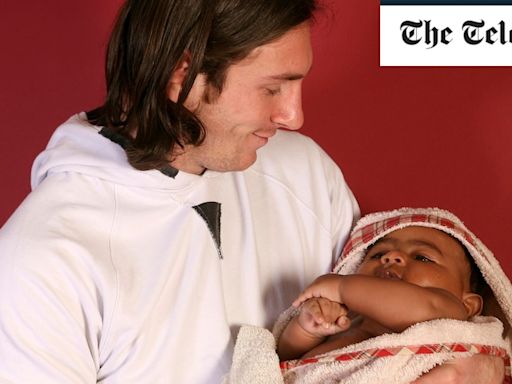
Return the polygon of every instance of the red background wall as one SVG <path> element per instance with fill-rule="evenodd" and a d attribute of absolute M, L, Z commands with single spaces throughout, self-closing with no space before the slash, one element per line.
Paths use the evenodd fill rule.
<path fill-rule="evenodd" d="M 512 119 L 512 68 L 379 68 L 379 6 L 377 1 L 346 0 L 340 1 L 330 0 L 331 11 L 320 17 L 314 33 L 315 61 L 312 72 L 305 84 L 304 105 L 306 120 L 303 132 L 315 138 L 341 167 L 364 212 L 407 206 L 440 206 L 455 212 L 497 255 L 508 275 L 512 277 L 512 256 L 509 251 L 512 226 Z M 29 191 L 29 177 L 32 160 L 45 145 L 52 131 L 72 114 L 99 105 L 103 96 L 103 54 L 113 19 L 121 0 L 92 0 L 76 2 L 60 0 L 33 1 L 28 2 L 3 2 L 0 7 L 0 177 L 3 182 L 0 209 L 0 225 L 4 222 Z"/>

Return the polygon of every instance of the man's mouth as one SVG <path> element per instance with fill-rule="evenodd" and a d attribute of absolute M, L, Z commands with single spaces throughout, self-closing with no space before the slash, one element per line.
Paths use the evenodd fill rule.
<path fill-rule="evenodd" d="M 259 136 L 257 137 L 268 139 L 275 135 L 276 134 L 276 130 L 264 130 L 266 131 L 261 130 L 263 131 L 258 131 L 254 132 L 254 135 Z"/>

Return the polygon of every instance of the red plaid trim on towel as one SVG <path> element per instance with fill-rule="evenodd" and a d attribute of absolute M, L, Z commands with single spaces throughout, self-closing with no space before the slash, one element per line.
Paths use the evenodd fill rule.
<path fill-rule="evenodd" d="M 419 214 L 403 214 L 398 216 L 393 217 L 370 224 L 352 233 L 343 250 L 342 258 L 344 258 L 354 249 L 360 246 L 368 244 L 369 242 L 382 233 L 397 226 L 414 223 L 430 223 L 439 225 L 453 230 L 465 238 L 471 245 L 475 246 L 475 243 L 471 234 L 450 220 L 435 215 Z"/>
<path fill-rule="evenodd" d="M 429 344 L 414 346 L 406 346 L 386 348 L 378 349 L 380 348 L 370 349 L 337 355 L 323 355 L 317 358 L 312 358 L 284 361 L 280 363 L 280 367 L 283 374 L 287 371 L 291 369 L 309 364 L 318 363 L 327 363 L 365 359 L 370 359 L 378 357 L 386 357 L 398 355 L 416 355 L 440 353 L 461 352 L 471 352 L 474 354 L 481 354 L 503 358 L 505 365 L 505 375 L 504 384 L 512 384 L 511 374 L 510 359 L 505 349 L 493 346 L 475 344 L 455 343 L 449 344 Z"/>

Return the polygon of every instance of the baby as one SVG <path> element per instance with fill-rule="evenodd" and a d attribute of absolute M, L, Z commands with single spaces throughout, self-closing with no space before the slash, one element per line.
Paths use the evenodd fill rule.
<path fill-rule="evenodd" d="M 420 226 L 409 226 L 389 233 L 369 247 L 355 274 L 349 275 L 330 274 L 319 277 L 297 298 L 293 305 L 297 307 L 301 305 L 300 314 L 289 322 L 279 340 L 277 351 L 281 359 L 286 360 L 317 355 L 387 333 L 400 332 L 418 322 L 442 318 L 465 320 L 481 313 L 483 303 L 482 297 L 477 293 L 478 282 L 481 278 L 472 258 L 458 240 L 441 230 Z M 350 321 L 348 315 L 348 309 L 358 315 Z"/>

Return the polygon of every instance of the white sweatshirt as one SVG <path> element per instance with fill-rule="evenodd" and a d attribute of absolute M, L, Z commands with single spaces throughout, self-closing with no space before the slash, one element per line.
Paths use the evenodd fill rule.
<path fill-rule="evenodd" d="M 128 164 L 122 148 L 99 133 L 100 127 L 90 126 L 83 113 L 71 118 L 54 133 L 47 148 L 35 161 L 32 178 L 33 190 L 0 231 L 0 383 L 218 383 L 229 368 L 234 338 L 241 323 L 269 327 L 305 285 L 329 270 L 359 212 L 357 205 L 337 166 L 312 140 L 297 133 L 281 131 L 258 151 L 258 161 L 246 171 L 221 173 L 208 171 L 201 176 L 179 172 L 174 179 L 158 171 L 137 171 Z"/>

